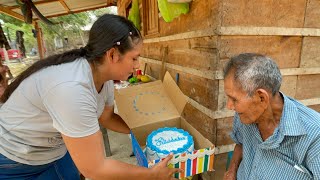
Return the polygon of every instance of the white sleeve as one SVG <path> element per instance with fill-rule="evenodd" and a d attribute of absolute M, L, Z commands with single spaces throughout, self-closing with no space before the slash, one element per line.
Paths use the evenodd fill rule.
<path fill-rule="evenodd" d="M 97 115 L 97 103 L 95 97 L 90 88 L 76 82 L 67 82 L 59 85 L 55 87 L 48 92 L 43 99 L 43 103 L 47 110 L 53 120 L 53 125 L 58 131 L 67 136 L 74 137 L 82 137 L 90 135 L 96 132 L 100 129 L 99 127 Z"/>

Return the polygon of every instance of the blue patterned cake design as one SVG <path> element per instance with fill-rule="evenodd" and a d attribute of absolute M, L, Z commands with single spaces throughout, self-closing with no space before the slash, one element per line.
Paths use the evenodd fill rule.
<path fill-rule="evenodd" d="M 146 149 L 146 154 L 148 161 L 160 159 L 166 157 L 171 152 L 175 154 L 185 153 L 183 152 L 191 153 L 194 149 L 194 144 L 193 137 L 187 132 L 182 129 L 173 128 L 165 127 L 152 132 L 147 138 Z"/>

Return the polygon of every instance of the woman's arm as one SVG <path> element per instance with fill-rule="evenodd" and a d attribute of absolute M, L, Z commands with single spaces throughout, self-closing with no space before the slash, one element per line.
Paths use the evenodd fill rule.
<path fill-rule="evenodd" d="M 241 163 L 243 154 L 242 153 L 242 145 L 238 144 L 236 144 L 233 154 L 228 171 L 226 172 L 224 176 L 224 180 L 232 180 L 236 179 L 237 175 L 237 171 L 240 164 Z"/>
<path fill-rule="evenodd" d="M 72 158 L 74 162 L 79 170 L 85 177 L 96 180 L 102 179 L 115 180 L 120 180 L 135 179 L 139 180 L 150 179 L 159 180 L 157 179 L 169 180 L 173 180 L 172 175 L 176 172 L 181 171 L 178 169 L 170 169 L 166 167 L 167 163 L 173 156 L 170 156 L 153 168 L 150 169 L 133 165 L 128 164 L 118 161 L 110 159 L 106 159 L 104 153 L 104 148 L 101 131 L 99 131 L 94 134 L 87 136 L 88 137 L 75 138 L 62 135 L 63 139 Z"/>
<path fill-rule="evenodd" d="M 114 106 L 105 106 L 104 110 L 100 118 L 99 119 L 99 123 L 105 128 L 118 132 L 128 134 L 130 133 L 130 129 L 127 125 L 119 115 L 114 113 Z"/>

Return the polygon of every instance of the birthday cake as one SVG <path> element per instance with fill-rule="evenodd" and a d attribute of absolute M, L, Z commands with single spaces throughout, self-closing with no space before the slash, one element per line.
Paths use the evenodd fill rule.
<path fill-rule="evenodd" d="M 159 159 L 164 158 L 170 154 L 171 152 L 175 154 L 185 153 L 183 152 L 191 153 L 194 149 L 194 144 L 193 137 L 187 132 L 182 129 L 173 128 L 165 127 L 166 128 L 161 128 L 152 132 L 147 138 L 146 147 L 146 151 L 145 151 L 148 161 L 156 160 Z"/>

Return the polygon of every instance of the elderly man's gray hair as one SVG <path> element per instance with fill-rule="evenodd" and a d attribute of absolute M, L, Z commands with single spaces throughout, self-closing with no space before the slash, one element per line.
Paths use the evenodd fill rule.
<path fill-rule="evenodd" d="M 272 95 L 275 95 L 279 91 L 282 81 L 282 77 L 279 69 L 275 62 L 270 58 L 263 55 L 252 53 L 244 53 L 231 58 L 230 60 L 226 65 L 224 69 L 224 79 L 229 73 L 234 70 L 234 80 L 241 86 L 243 90 L 247 92 L 250 97 L 254 94 L 255 90 L 261 88 L 272 92 Z"/>

